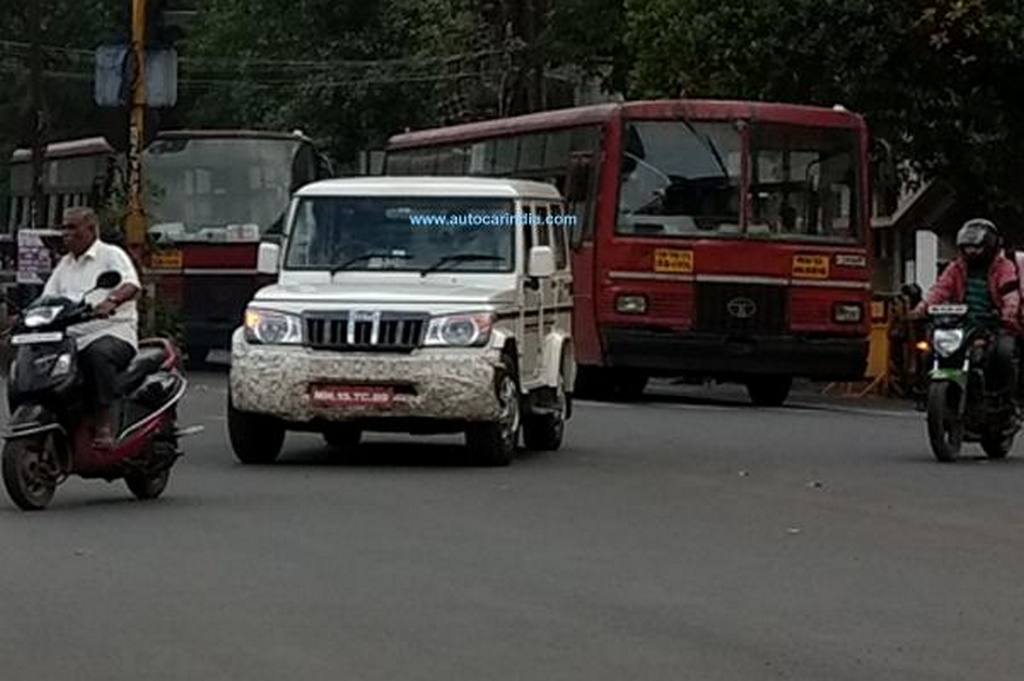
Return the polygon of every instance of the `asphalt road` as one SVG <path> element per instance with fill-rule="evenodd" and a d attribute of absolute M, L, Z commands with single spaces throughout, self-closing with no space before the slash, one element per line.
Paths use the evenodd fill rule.
<path fill-rule="evenodd" d="M 522 680 L 877 680 L 1021 679 L 1024 665 L 1024 447 L 1005 462 L 968 461 L 942 466 L 929 458 L 921 414 L 888 410 L 756 409 L 739 402 L 663 396 L 635 405 L 579 404 L 562 452 L 523 456 L 507 469 L 476 468 L 464 458 L 457 439 L 378 436 L 346 458 L 333 458 L 314 435 L 292 436 L 278 466 L 253 468 L 236 464 L 225 441 L 223 376 L 196 376 L 182 419 L 208 429 L 190 441 L 162 500 L 135 502 L 122 484 L 71 481 L 45 512 L 25 515 L 0 499 L 0 679 L 36 681 L 142 679 Z"/>

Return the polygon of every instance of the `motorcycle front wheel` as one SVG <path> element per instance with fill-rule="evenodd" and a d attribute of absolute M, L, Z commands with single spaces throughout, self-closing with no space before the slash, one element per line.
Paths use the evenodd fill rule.
<path fill-rule="evenodd" d="M 55 462 L 52 437 L 47 434 L 36 437 L 11 440 L 4 445 L 2 456 L 2 475 L 5 487 L 12 501 L 22 510 L 32 511 L 45 509 L 53 498 L 56 486 L 56 480 L 54 476 Z"/>
<path fill-rule="evenodd" d="M 929 439 L 932 451 L 936 459 L 942 462 L 952 462 L 956 460 L 961 449 L 964 435 L 964 425 L 962 417 L 958 412 L 957 406 L 959 402 L 959 388 L 949 383 L 934 383 L 929 386 L 927 400 L 927 426 Z"/>

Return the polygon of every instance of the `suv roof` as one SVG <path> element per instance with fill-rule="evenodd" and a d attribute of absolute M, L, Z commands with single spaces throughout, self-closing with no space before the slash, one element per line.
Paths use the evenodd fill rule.
<path fill-rule="evenodd" d="M 322 180 L 306 185 L 296 192 L 298 197 L 321 196 L 388 196 L 473 197 L 534 198 L 561 201 L 562 197 L 553 185 L 534 181 L 511 179 L 452 176 L 454 177 L 377 176 L 373 177 Z"/>

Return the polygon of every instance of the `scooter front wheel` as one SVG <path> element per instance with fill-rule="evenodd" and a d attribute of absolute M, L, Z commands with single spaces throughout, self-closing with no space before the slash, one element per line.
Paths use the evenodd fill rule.
<path fill-rule="evenodd" d="M 52 500 L 56 487 L 56 481 L 53 470 L 52 441 L 49 435 L 43 435 L 36 438 L 25 438 L 8 441 L 4 446 L 2 456 L 2 475 L 5 487 L 12 501 L 22 510 L 31 511 L 45 509 Z"/>
<path fill-rule="evenodd" d="M 170 473 L 170 469 L 166 469 L 161 472 L 151 476 L 135 475 L 126 476 L 125 481 L 127 487 L 138 500 L 148 500 L 155 499 L 161 495 L 166 488 L 169 480 Z"/>
<path fill-rule="evenodd" d="M 934 383 L 929 386 L 927 400 L 927 422 L 929 441 L 935 458 L 943 463 L 956 461 L 962 445 L 964 434 L 964 424 L 958 413 L 955 405 L 958 400 L 957 390 L 950 383 Z"/>

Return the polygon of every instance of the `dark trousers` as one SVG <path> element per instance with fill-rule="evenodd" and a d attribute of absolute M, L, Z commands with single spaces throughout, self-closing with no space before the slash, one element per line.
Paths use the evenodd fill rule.
<path fill-rule="evenodd" d="M 126 369 L 135 355 L 135 349 L 126 342 L 111 336 L 104 336 L 91 343 L 78 355 L 86 385 L 87 393 L 91 398 L 93 407 L 99 410 L 109 408 L 118 397 L 116 389 L 118 375 Z"/>
<path fill-rule="evenodd" d="M 989 348 L 988 357 L 986 358 L 985 377 L 988 390 L 998 393 L 1019 389 L 1017 370 L 1017 338 L 1013 335 L 1006 332 L 1000 332 L 996 337 L 993 344 Z"/>

